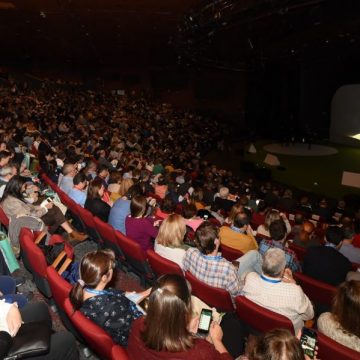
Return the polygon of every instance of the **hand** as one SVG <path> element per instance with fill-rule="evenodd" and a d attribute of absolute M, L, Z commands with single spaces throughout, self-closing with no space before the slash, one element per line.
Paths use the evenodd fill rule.
<path fill-rule="evenodd" d="M 296 283 L 296 282 L 293 277 L 291 269 L 287 268 L 284 271 L 282 279 L 283 282 L 290 283 Z"/>
<path fill-rule="evenodd" d="M 211 340 L 211 343 L 213 343 L 221 341 L 223 337 L 223 333 L 222 329 L 218 323 L 214 321 L 211 324 L 209 332 L 209 336 Z"/>
<path fill-rule="evenodd" d="M 196 316 L 191 319 L 189 324 L 188 327 L 188 331 L 191 333 L 196 334 L 198 330 L 200 316 Z"/>
<path fill-rule="evenodd" d="M 22 324 L 22 320 L 21 315 L 17 306 L 15 302 L 11 307 L 7 315 L 6 319 L 9 330 L 10 336 L 15 337 Z"/>
<path fill-rule="evenodd" d="M 157 220 L 155 221 L 154 221 L 153 225 L 156 226 L 160 226 L 161 222 L 161 220 Z"/>
<path fill-rule="evenodd" d="M 148 297 L 150 295 L 152 288 L 150 288 L 142 292 L 137 293 L 142 296 L 140 300 L 137 302 L 139 303 L 144 299 Z"/>
<path fill-rule="evenodd" d="M 53 207 L 53 203 L 51 202 L 48 203 L 44 206 L 48 209 L 51 209 Z"/>

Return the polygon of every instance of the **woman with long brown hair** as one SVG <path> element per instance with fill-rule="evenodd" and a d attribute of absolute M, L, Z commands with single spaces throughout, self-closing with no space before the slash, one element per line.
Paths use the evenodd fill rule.
<path fill-rule="evenodd" d="M 233 359 L 221 341 L 223 334 L 220 325 L 213 321 L 210 328 L 209 335 L 206 339 L 200 338 L 195 335 L 198 325 L 198 318 L 192 318 L 191 294 L 186 281 L 183 277 L 173 274 L 168 274 L 159 278 L 157 284 L 153 286 L 149 299 L 146 317 L 136 320 L 132 327 L 127 351 L 131 359 L 153 360 L 158 359 L 191 359 L 193 355 L 197 360 Z"/>
<path fill-rule="evenodd" d="M 80 262 L 79 279 L 70 292 L 70 300 L 73 305 L 75 310 L 79 310 L 87 317 L 103 328 L 112 337 L 114 341 L 123 346 L 126 346 L 129 333 L 133 320 L 143 315 L 136 307 L 136 304 L 129 300 L 124 292 L 113 289 L 106 289 L 112 279 L 115 266 L 115 257 L 113 251 L 108 250 L 100 250 L 87 253 Z M 139 293 L 137 297 L 139 301 L 150 293 L 146 291 L 143 293 Z"/>
<path fill-rule="evenodd" d="M 87 198 L 85 202 L 84 207 L 88 210 L 95 216 L 96 216 L 105 222 L 108 222 L 108 219 L 111 208 L 111 206 L 101 199 L 104 194 L 105 188 L 100 178 L 96 178 L 90 182 L 88 187 L 88 191 Z"/>
<path fill-rule="evenodd" d="M 360 352 L 360 282 L 352 280 L 342 283 L 338 288 L 333 303 L 332 311 L 321 314 L 317 323 L 319 331 L 329 337 L 343 345 Z"/>

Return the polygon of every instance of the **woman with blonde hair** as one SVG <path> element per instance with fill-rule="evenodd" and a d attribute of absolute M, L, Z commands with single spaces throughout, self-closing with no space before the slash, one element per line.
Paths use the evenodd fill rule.
<path fill-rule="evenodd" d="M 125 195 L 130 188 L 130 187 L 134 185 L 134 183 L 132 179 L 127 178 L 123 178 L 120 184 L 119 191 L 120 196 L 119 197 L 125 196 Z"/>
<path fill-rule="evenodd" d="M 229 225 L 233 225 L 234 220 L 237 214 L 242 212 L 244 211 L 244 207 L 240 202 L 236 202 L 231 208 L 229 212 L 229 214 L 227 218 L 225 219 L 225 223 Z"/>
<path fill-rule="evenodd" d="M 288 235 L 291 231 L 291 226 L 289 222 L 284 213 L 280 213 L 278 210 L 274 209 L 269 209 L 269 210 L 266 214 L 265 219 L 265 223 L 261 225 L 257 228 L 257 234 L 261 236 L 262 235 L 267 237 L 270 238 L 269 228 L 271 223 L 277 220 L 283 220 L 286 226 L 286 231 Z"/>
<path fill-rule="evenodd" d="M 171 214 L 163 221 L 160 227 L 158 235 L 156 238 L 155 243 L 154 249 L 156 253 L 165 258 L 178 264 L 182 269 L 183 263 L 183 259 L 185 255 L 186 248 L 184 245 L 183 240 L 186 233 L 186 226 L 185 221 L 181 215 L 177 214 Z"/>

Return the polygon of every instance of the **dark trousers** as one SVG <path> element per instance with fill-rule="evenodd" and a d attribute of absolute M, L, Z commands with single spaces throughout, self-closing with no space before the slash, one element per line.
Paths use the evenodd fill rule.
<path fill-rule="evenodd" d="M 41 218 L 45 224 L 49 227 L 49 233 L 53 233 L 57 230 L 59 226 L 65 222 L 66 222 L 66 218 L 65 217 L 61 211 L 57 206 L 53 205 L 52 209 L 48 209 L 48 212 L 44 215 Z"/>
<path fill-rule="evenodd" d="M 223 331 L 223 337 L 222 341 L 228 352 L 232 355 L 234 359 L 243 354 L 245 350 L 245 340 L 249 333 L 249 330 L 247 325 L 240 322 L 235 313 L 226 313 L 223 317 L 220 325 Z"/>

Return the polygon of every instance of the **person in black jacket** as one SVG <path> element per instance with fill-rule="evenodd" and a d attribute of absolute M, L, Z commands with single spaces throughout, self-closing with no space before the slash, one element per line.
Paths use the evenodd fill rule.
<path fill-rule="evenodd" d="M 337 286 L 344 281 L 345 281 L 347 273 L 352 270 L 352 265 L 350 261 L 337 250 L 341 247 L 343 236 L 341 228 L 334 226 L 329 226 L 326 232 L 326 242 L 325 246 L 317 246 L 309 248 L 305 254 L 303 266 L 303 273 L 317 280 L 324 282 L 333 286 Z"/>
<path fill-rule="evenodd" d="M 106 202 L 101 199 L 104 194 L 105 189 L 101 179 L 96 178 L 89 183 L 87 198 L 83 207 L 88 210 L 95 216 L 99 217 L 103 221 L 107 223 L 109 215 L 111 208 Z"/>

